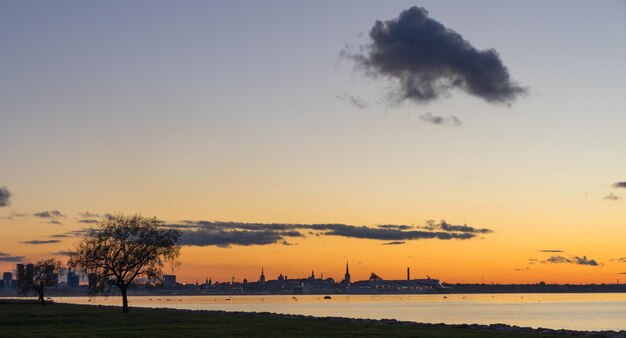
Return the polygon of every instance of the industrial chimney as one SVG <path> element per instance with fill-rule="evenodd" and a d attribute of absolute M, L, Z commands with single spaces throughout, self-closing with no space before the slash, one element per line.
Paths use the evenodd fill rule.
<path fill-rule="evenodd" d="M 410 267 L 407 267 L 407 281 L 410 281 Z"/>

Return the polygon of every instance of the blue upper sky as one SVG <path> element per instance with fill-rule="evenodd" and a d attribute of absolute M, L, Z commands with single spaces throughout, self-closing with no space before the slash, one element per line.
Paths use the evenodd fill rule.
<path fill-rule="evenodd" d="M 11 208 L 0 211 L 29 212 L 58 209 L 69 215 L 90 210 L 101 213 L 113 211 L 140 212 L 168 219 L 209 219 L 272 222 L 411 223 L 433 218 L 500 229 L 504 247 L 514 241 L 519 224 L 536 230 L 549 228 L 547 243 L 577 222 L 575 239 L 584 237 L 593 219 L 615 231 L 624 212 L 623 200 L 606 200 L 610 193 L 626 198 L 626 194 L 609 186 L 626 178 L 626 94 L 626 6 L 624 1 L 392 1 L 5 1 L 0 1 L 0 183 L 13 193 Z M 424 7 L 432 18 L 460 34 L 478 50 L 495 49 L 514 80 L 529 91 L 510 105 L 492 104 L 459 90 L 428 104 L 392 101 L 387 95 L 395 83 L 383 76 L 371 77 L 356 69 L 352 59 L 339 57 L 342 50 L 369 43 L 368 32 L 377 20 L 392 20 L 410 6 Z M 427 122 L 427 116 L 445 118 L 444 126 Z M 578 239 L 571 246 L 581 248 Z"/>

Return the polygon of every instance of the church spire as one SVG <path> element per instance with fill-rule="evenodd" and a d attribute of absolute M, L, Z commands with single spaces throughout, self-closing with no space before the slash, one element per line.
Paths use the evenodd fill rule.
<path fill-rule="evenodd" d="M 259 281 L 260 283 L 264 284 L 266 280 L 264 273 L 264 269 L 262 266 L 261 276 L 260 274 Z"/>

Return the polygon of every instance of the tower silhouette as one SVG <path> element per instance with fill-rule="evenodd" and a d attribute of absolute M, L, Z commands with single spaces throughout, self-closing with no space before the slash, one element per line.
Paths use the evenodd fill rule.
<path fill-rule="evenodd" d="M 259 278 L 259 282 L 263 284 L 264 282 L 265 284 L 265 280 L 264 269 L 262 268 L 261 274 Z"/>

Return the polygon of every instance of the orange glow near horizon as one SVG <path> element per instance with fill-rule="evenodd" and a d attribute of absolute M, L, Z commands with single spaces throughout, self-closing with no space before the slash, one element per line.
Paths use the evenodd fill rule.
<path fill-rule="evenodd" d="M 522 235 L 519 231 L 515 234 L 503 229 L 468 240 L 439 240 L 427 239 L 407 241 L 399 245 L 383 245 L 386 241 L 307 234 L 303 237 L 289 238 L 289 245 L 280 244 L 220 247 L 212 246 L 182 246 L 180 264 L 176 269 L 166 268 L 165 272 L 176 274 L 180 282 L 191 283 L 202 282 L 207 278 L 217 281 L 243 280 L 256 281 L 263 267 L 268 279 L 274 279 L 280 274 L 293 278 L 308 277 L 313 270 L 317 276 L 331 277 L 340 281 L 345 271 L 345 265 L 348 261 L 353 281 L 367 279 L 372 271 L 385 279 L 406 279 L 406 267 L 411 267 L 411 278 L 425 278 L 429 276 L 447 283 L 536 283 L 540 282 L 581 284 L 594 283 L 616 283 L 625 264 L 616 260 L 620 253 L 618 240 L 602 242 L 608 247 L 605 251 L 587 254 L 576 247 L 602 241 L 602 237 L 588 236 L 579 245 L 572 237 L 567 247 L 550 245 L 549 236 L 545 239 L 521 240 Z M 27 259 L 43 258 L 62 250 L 71 250 L 75 238 L 59 238 L 62 242 L 53 244 L 31 245 L 23 244 L 3 250 L 10 252 L 23 252 Z M 586 256 L 599 262 L 598 266 L 572 264 L 549 264 L 545 262 L 549 257 L 557 255 L 565 257 Z M 4 239 L 18 243 L 32 237 L 14 233 Z M 0 267 L 3 271 L 12 271 L 15 267 L 15 262 L 1 262 Z M 540 252 L 543 249 L 563 249 L 561 253 Z M 57 232 L 35 237 L 44 240 Z"/>

